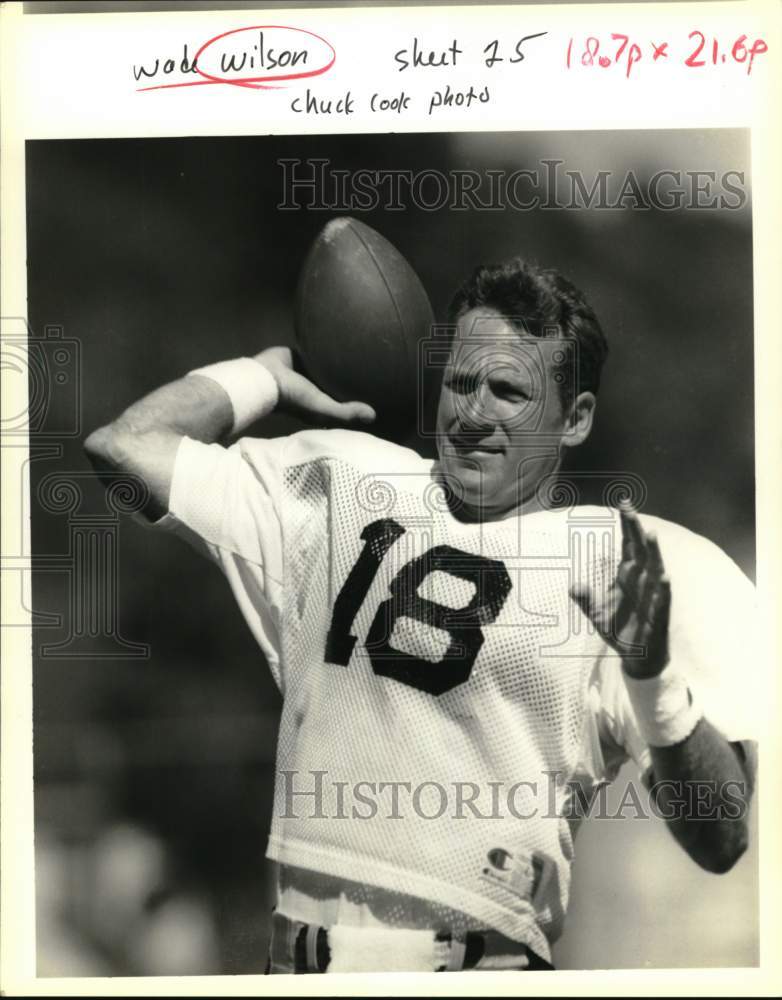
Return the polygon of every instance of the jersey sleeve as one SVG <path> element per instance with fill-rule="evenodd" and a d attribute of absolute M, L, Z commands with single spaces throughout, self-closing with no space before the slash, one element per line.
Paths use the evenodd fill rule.
<path fill-rule="evenodd" d="M 283 571 L 283 543 L 280 501 L 285 438 L 265 440 L 242 439 L 228 449 L 217 444 L 203 444 L 184 436 L 177 450 L 169 499 L 169 512 L 151 527 L 176 533 L 219 565 L 226 577 L 244 617 L 267 659 L 278 686 L 282 687 L 280 660 L 280 625 L 282 610 Z"/>
<path fill-rule="evenodd" d="M 669 644 L 670 664 L 686 676 L 690 689 L 703 709 L 704 716 L 729 742 L 757 741 L 757 721 L 762 698 L 759 679 L 761 671 L 756 644 L 756 606 L 754 586 L 723 550 L 707 540 L 678 527 L 670 535 L 658 530 L 663 558 L 671 584 L 672 599 Z M 628 757 L 634 760 L 643 775 L 651 767 L 651 754 L 640 734 L 623 679 L 620 659 L 607 651 L 596 669 L 599 726 L 609 780 Z"/>

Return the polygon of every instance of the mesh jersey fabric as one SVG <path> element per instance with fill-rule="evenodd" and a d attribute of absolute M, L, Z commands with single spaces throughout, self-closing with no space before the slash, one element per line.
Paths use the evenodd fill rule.
<path fill-rule="evenodd" d="M 461 523 L 451 514 L 433 464 L 411 451 L 355 431 L 307 431 L 276 440 L 242 439 L 229 449 L 183 439 L 177 455 L 168 514 L 159 525 L 180 531 L 219 563 L 283 693 L 272 826 L 268 854 L 289 872 L 317 872 L 322 882 L 384 890 L 388 922 L 410 920 L 410 901 L 426 900 L 427 919 L 497 930 L 548 958 L 567 911 L 574 830 L 564 815 L 574 781 L 590 789 L 613 777 L 629 756 L 645 771 L 650 764 L 622 680 L 620 663 L 567 595 L 573 581 L 603 589 L 613 580 L 621 551 L 619 518 L 612 508 L 577 506 L 475 524 Z M 711 542 L 669 521 L 642 515 L 644 526 L 656 530 L 672 584 L 671 659 L 685 671 L 711 722 L 730 740 L 753 739 L 748 642 L 754 590 L 735 564 Z"/>

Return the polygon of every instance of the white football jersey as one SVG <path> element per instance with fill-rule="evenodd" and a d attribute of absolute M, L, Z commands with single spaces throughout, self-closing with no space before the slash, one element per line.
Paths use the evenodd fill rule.
<path fill-rule="evenodd" d="M 243 439 L 228 449 L 183 439 L 177 456 L 166 525 L 181 531 L 219 563 L 283 693 L 273 816 L 268 855 L 279 864 L 395 894 L 429 901 L 436 918 L 468 928 L 490 927 L 548 957 L 567 910 L 575 825 L 567 816 L 575 783 L 590 790 L 611 779 L 629 756 L 645 771 L 651 758 L 639 735 L 622 679 L 621 663 L 570 599 L 569 586 L 578 580 L 599 589 L 612 583 L 621 552 L 621 527 L 612 507 L 572 506 L 477 524 L 460 522 L 451 514 L 432 461 L 367 434 L 348 431 L 309 431 L 274 440 Z M 672 586 L 671 659 L 686 675 L 708 718 L 731 740 L 753 738 L 747 638 L 755 591 L 733 562 L 712 543 L 670 522 L 642 515 L 644 526 L 656 530 Z"/>

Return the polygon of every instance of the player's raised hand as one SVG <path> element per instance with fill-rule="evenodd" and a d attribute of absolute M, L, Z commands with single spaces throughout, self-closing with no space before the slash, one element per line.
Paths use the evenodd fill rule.
<path fill-rule="evenodd" d="M 609 645 L 623 657 L 623 666 L 628 675 L 637 679 L 652 677 L 660 673 L 668 662 L 668 639 L 671 593 L 656 535 L 644 531 L 636 512 L 628 502 L 619 506 L 622 531 L 622 558 L 615 578 L 603 597 L 597 597 L 588 586 L 577 584 L 571 587 L 570 594 Z"/>
<path fill-rule="evenodd" d="M 364 402 L 338 402 L 321 390 L 297 368 L 296 360 L 290 348 L 280 346 L 268 348 L 256 356 L 255 360 L 264 365 L 274 376 L 279 388 L 279 398 L 278 409 L 304 419 L 311 423 L 323 423 L 342 426 L 371 424 L 375 419 L 375 410 Z"/>

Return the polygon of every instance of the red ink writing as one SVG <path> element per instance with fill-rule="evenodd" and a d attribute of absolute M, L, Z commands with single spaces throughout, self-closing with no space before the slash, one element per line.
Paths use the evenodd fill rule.
<path fill-rule="evenodd" d="M 592 35 L 579 42 L 572 37 L 568 41 L 565 57 L 566 69 L 578 67 L 607 69 L 618 66 L 626 78 L 630 78 L 636 65 L 644 60 L 645 55 L 651 57 L 651 64 L 670 62 L 672 53 L 669 40 L 645 42 L 639 39 L 632 39 L 629 35 L 613 32 L 608 41 Z M 769 51 L 765 39 L 759 38 L 751 42 L 746 34 L 725 42 L 715 37 L 709 40 L 701 30 L 692 30 L 687 37 L 687 44 L 680 49 L 681 64 L 689 68 L 732 66 L 745 66 L 747 75 L 751 74 L 755 58 Z M 705 54 L 710 51 L 710 58 Z"/>
<path fill-rule="evenodd" d="M 747 45 L 747 35 L 743 34 L 724 50 L 721 49 L 720 41 L 716 38 L 712 39 L 711 50 L 711 63 L 714 67 L 731 61 L 740 64 L 746 63 L 748 76 L 751 72 L 753 63 L 756 56 L 766 53 L 769 49 L 764 39 L 757 39 Z M 685 61 L 685 65 L 692 68 L 707 66 L 707 59 L 698 58 L 706 46 L 706 38 L 701 31 L 695 30 L 688 37 L 692 40 L 698 39 L 696 46 Z"/>
<path fill-rule="evenodd" d="M 149 81 L 147 85 L 138 89 L 143 91 L 213 84 L 222 84 L 253 89 L 269 89 L 281 83 L 321 76 L 332 67 L 336 59 L 335 48 L 324 38 L 307 30 L 280 25 L 261 25 L 230 30 L 210 39 L 199 48 L 191 61 L 186 44 L 180 60 L 169 57 L 133 67 L 136 82 Z M 201 78 L 163 83 L 159 82 L 160 75 L 167 76 L 177 73 Z"/>

